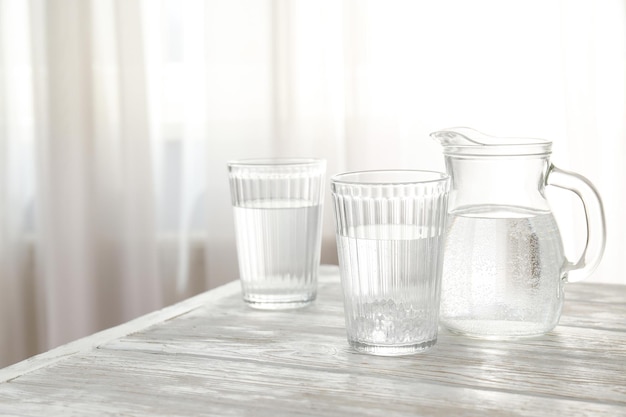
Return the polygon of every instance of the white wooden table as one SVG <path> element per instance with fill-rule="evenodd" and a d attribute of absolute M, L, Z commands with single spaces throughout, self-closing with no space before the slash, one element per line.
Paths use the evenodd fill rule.
<path fill-rule="evenodd" d="M 176 415 L 281 416 L 442 416 L 489 415 L 570 416 L 626 416 L 626 287 L 606 285 L 578 284 L 568 286 L 565 308 L 559 327 L 544 337 L 505 342 L 476 340 L 441 332 L 437 346 L 426 353 L 402 357 L 376 357 L 352 352 L 346 342 L 339 279 L 336 269 L 326 267 L 320 283 L 318 300 L 312 306 L 299 310 L 273 312 L 252 310 L 242 303 L 237 281 L 165 309 L 0 370 L 0 415 L 39 416 L 71 415 L 170 416 Z"/>

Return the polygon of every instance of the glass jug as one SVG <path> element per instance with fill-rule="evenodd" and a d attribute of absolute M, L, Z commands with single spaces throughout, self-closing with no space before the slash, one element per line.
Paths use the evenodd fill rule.
<path fill-rule="evenodd" d="M 605 244 L 605 223 L 602 202 L 593 185 L 582 176 L 559 169 L 550 163 L 551 142 L 539 139 L 504 138 L 492 137 L 468 128 L 454 128 L 430 134 L 443 146 L 447 172 L 451 177 L 446 244 L 444 258 L 440 320 L 443 326 L 454 332 L 472 336 L 498 338 L 540 335 L 552 330 L 558 322 L 562 309 L 565 283 L 581 280 L 593 272 L 602 257 Z M 574 191 L 583 202 L 587 226 L 587 243 L 582 255 L 574 264 L 565 258 L 560 233 L 544 193 L 546 184 Z"/>

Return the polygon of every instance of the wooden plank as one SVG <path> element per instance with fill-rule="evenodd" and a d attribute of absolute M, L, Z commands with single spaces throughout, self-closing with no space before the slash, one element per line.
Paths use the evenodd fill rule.
<path fill-rule="evenodd" d="M 567 326 L 594 329 L 602 329 L 612 331 L 617 331 L 626 332 L 626 302 L 622 303 L 607 304 L 577 300 L 565 300 L 561 318 L 559 322 L 559 326 Z"/>
<path fill-rule="evenodd" d="M 370 373 L 384 372 L 395 375 L 412 375 L 427 382 L 453 384 L 468 388 L 511 390 L 522 393 L 529 392 L 580 400 L 613 402 L 626 405 L 626 333 L 563 327 L 544 337 L 504 341 L 478 340 L 442 332 L 437 346 L 427 353 L 401 358 L 381 358 L 364 355 L 354 355 L 347 345 L 344 329 L 341 322 L 329 320 L 312 309 L 305 321 L 308 326 L 302 326 L 303 320 L 289 321 L 284 313 L 246 312 L 220 316 L 197 312 L 178 318 L 175 325 L 164 328 L 157 325 L 149 331 L 108 343 L 102 349 L 150 352 L 152 354 L 167 354 L 174 358 L 189 355 L 208 360 L 227 359 L 235 362 L 249 360 L 281 366 L 316 369 L 340 369 L 347 372 L 356 365 Z"/>
<path fill-rule="evenodd" d="M 601 284 L 583 282 L 579 283 L 567 283 L 565 287 L 565 297 L 566 303 L 569 301 L 582 301 L 591 303 L 595 303 L 599 302 L 603 304 L 622 304 L 626 303 L 626 285 L 612 284 Z"/>
<path fill-rule="evenodd" d="M 18 403 L 20 415 L 51 415 L 52 410 L 59 415 L 121 415 L 138 416 L 195 415 L 324 416 L 415 416 L 523 415 L 544 416 L 562 415 L 573 416 L 613 416 L 622 414 L 626 410 L 618 405 L 515 393 L 504 390 L 481 390 L 450 385 L 427 383 L 409 372 L 398 375 L 386 372 L 372 372 L 372 368 L 365 369 L 358 367 L 363 355 L 352 355 L 354 360 L 353 372 L 342 369 L 302 369 L 254 361 L 209 359 L 182 354 L 175 362 L 166 354 L 147 355 L 134 351 L 115 352 L 99 350 L 85 355 L 79 355 L 71 362 L 61 362 L 39 371 L 39 377 L 32 374 L 0 387 L 0 413 L 9 413 L 16 409 L 12 406 Z M 399 358 L 372 358 L 377 360 L 406 361 Z"/>

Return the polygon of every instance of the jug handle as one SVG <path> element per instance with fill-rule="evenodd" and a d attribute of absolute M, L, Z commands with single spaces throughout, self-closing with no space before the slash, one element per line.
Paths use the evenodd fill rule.
<path fill-rule="evenodd" d="M 578 282 L 589 276 L 597 267 L 604 252 L 606 241 L 606 226 L 603 205 L 597 190 L 589 180 L 578 174 L 560 169 L 551 164 L 546 177 L 546 184 L 569 190 L 577 194 L 583 204 L 586 222 L 587 234 L 585 247 L 580 258 L 576 263 L 566 262 L 564 269 L 568 282 Z"/>

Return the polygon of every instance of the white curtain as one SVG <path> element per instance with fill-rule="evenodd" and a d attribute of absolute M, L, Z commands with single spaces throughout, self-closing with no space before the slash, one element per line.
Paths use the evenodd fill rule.
<path fill-rule="evenodd" d="M 605 259 L 589 281 L 626 283 L 620 263 L 626 255 L 626 223 L 621 209 L 626 203 L 626 124 L 625 93 L 626 9 L 624 0 L 441 1 L 437 2 L 330 0 L 0 0 L 0 367 L 237 278 L 236 254 L 225 163 L 228 159 L 257 156 L 314 156 L 328 159 L 328 175 L 345 170 L 401 167 L 444 170 L 440 151 L 427 133 L 445 127 L 466 125 L 494 134 L 543 137 L 554 141 L 553 161 L 560 167 L 582 173 L 595 183 L 604 200 L 609 230 Z M 565 192 L 550 191 L 569 257 L 575 258 L 585 243 L 580 204 Z M 322 262 L 336 262 L 332 215 L 327 195 Z"/>

